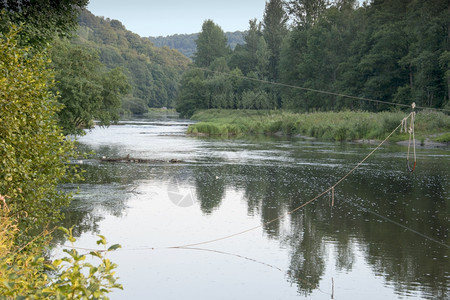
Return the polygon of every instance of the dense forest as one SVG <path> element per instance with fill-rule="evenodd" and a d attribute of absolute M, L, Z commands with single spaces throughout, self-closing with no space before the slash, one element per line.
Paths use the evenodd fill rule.
<path fill-rule="evenodd" d="M 269 0 L 266 5 L 262 21 L 250 20 L 248 29 L 244 37 L 245 43 L 232 50 L 226 45 L 226 37 L 219 25 L 210 20 L 205 21 L 196 41 L 197 51 L 194 55 L 192 67 L 183 75 L 176 109 L 183 115 L 190 116 L 195 110 L 215 108 L 240 109 L 288 109 L 296 111 L 321 111 L 347 109 L 378 111 L 393 108 L 385 102 L 408 105 L 414 102 L 420 107 L 449 108 L 450 55 L 449 32 L 449 4 L 447 0 L 402 0 L 395 1 L 375 0 L 361 6 L 355 0 L 293 0 L 289 1 Z M 342 95 L 378 100 L 374 102 L 346 98 Z"/>
<path fill-rule="evenodd" d="M 174 107 L 172 102 L 176 96 L 177 88 L 182 73 L 187 67 L 189 60 L 176 50 L 172 50 L 167 47 L 159 48 L 153 45 L 149 40 L 127 30 L 120 21 L 95 16 L 86 10 L 82 10 L 79 16 L 79 27 L 75 38 L 70 42 L 86 47 L 97 52 L 100 60 L 108 69 L 121 68 L 131 86 L 131 91 L 123 98 L 123 108 L 135 114 L 146 113 L 149 107 Z"/>
<path fill-rule="evenodd" d="M 198 37 L 198 33 L 194 33 L 192 34 L 178 34 L 167 36 L 149 37 L 150 41 L 157 47 L 162 47 L 166 46 L 170 48 L 175 49 L 179 51 L 187 57 L 192 58 L 196 50 L 196 41 Z M 237 31 L 233 32 L 225 32 L 225 36 L 227 37 L 227 44 L 233 51 L 237 45 L 241 45 L 245 43 L 244 38 L 245 32 Z"/>

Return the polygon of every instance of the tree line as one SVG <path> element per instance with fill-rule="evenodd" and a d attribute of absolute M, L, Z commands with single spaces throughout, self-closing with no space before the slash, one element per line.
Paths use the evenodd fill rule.
<path fill-rule="evenodd" d="M 449 108 L 450 56 L 448 9 L 448 0 L 433 0 L 429 1 L 411 0 L 398 1 L 376 0 L 361 6 L 354 0 L 289 0 L 269 0 L 266 5 L 262 21 L 250 20 L 248 29 L 244 37 L 245 43 L 232 50 L 226 45 L 226 39 L 221 28 L 211 20 L 206 20 L 196 41 L 197 51 L 193 57 L 193 63 L 183 76 L 177 101 L 177 109 L 183 116 L 189 116 L 198 109 L 220 108 L 235 109 L 288 109 L 298 111 L 321 111 L 347 109 L 378 111 L 390 109 L 384 102 L 410 105 L 413 101 L 420 106 L 434 108 Z M 364 98 L 375 99 L 382 102 L 356 101 L 345 97 L 313 92 L 318 90 Z M 305 89 L 285 87 L 289 85 Z M 282 83 L 282 86 L 269 83 Z"/>

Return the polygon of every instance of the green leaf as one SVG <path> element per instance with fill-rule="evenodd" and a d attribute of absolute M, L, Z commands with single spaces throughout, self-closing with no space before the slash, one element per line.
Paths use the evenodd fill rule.
<path fill-rule="evenodd" d="M 121 246 L 120 244 L 115 244 L 111 246 L 108 248 L 108 251 L 113 251 L 122 247 Z"/>
<path fill-rule="evenodd" d="M 99 238 L 100 236 L 100 240 L 97 241 L 98 246 L 99 245 L 101 244 L 106 245 L 107 243 L 106 238 L 102 235 L 98 235 Z"/>
<path fill-rule="evenodd" d="M 63 232 L 67 235 L 69 235 L 69 230 L 67 228 L 63 227 L 58 227 L 58 231 L 59 230 Z"/>
<path fill-rule="evenodd" d="M 102 257 L 101 253 L 96 251 L 92 251 L 89 253 L 91 256 L 95 256 L 101 259 Z"/>

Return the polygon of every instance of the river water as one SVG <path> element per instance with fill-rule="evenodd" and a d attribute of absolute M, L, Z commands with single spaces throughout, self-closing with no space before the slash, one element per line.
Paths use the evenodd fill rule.
<path fill-rule="evenodd" d="M 76 185 L 64 186 L 68 190 L 80 188 L 61 225 L 74 227 L 78 247 L 96 248 L 97 234 L 105 235 L 111 244 L 119 243 L 123 247 L 107 256 L 119 266 L 116 273 L 125 290 L 116 290 L 110 295 L 111 299 L 393 299 L 450 299 L 450 149 L 417 149 L 417 168 L 413 174 L 406 171 L 406 146 L 384 145 L 334 190 L 334 197 L 328 193 L 293 213 L 289 213 L 330 187 L 362 160 L 376 146 L 372 145 L 329 143 L 292 138 L 258 137 L 238 139 L 225 139 L 185 136 L 188 122 L 167 116 L 156 119 L 131 120 L 106 128 L 95 128 L 79 139 L 81 149 L 96 151 L 92 158 L 80 161 L 86 180 Z M 140 163 L 100 162 L 101 157 L 118 158 L 127 157 L 152 160 Z M 178 159 L 179 163 L 169 163 L 169 159 Z M 189 249 L 175 247 L 192 244 Z M 53 252 L 58 256 L 60 247 Z"/>

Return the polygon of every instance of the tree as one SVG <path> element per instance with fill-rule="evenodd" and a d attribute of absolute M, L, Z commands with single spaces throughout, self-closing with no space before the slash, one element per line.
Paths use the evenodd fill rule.
<path fill-rule="evenodd" d="M 77 18 L 79 11 L 88 4 L 88 0 L 64 0 L 60 1 L 50 0 L 2 0 L 0 3 L 0 11 L 2 11 L 0 22 L 0 31 L 4 33 L 9 32 L 9 24 L 21 25 L 21 30 L 19 34 L 21 43 L 25 45 L 30 45 L 34 47 L 41 48 L 46 47 L 48 43 L 52 41 L 56 35 L 61 37 L 70 35 L 77 25 Z"/>
<path fill-rule="evenodd" d="M 0 34 L 0 171 L 0 195 L 6 198 L 9 209 L 9 216 L 18 216 L 21 229 L 33 229 L 44 225 L 61 217 L 60 209 L 69 203 L 70 197 L 58 189 L 56 185 L 73 178 L 69 171 L 73 169 L 69 163 L 71 158 L 75 156 L 73 143 L 66 139 L 57 125 L 57 114 L 61 107 L 49 89 L 53 86 L 52 75 L 47 57 L 40 53 L 31 53 L 31 48 L 22 48 L 18 46 L 18 30 L 14 29 L 11 33 L 4 35 Z"/>
<path fill-rule="evenodd" d="M 101 96 L 102 100 L 100 109 L 96 114 L 100 122 L 100 125 L 108 125 L 112 122 L 117 122 L 119 119 L 119 113 L 122 103 L 122 97 L 129 91 L 130 87 L 125 76 L 120 68 L 116 68 L 112 70 L 101 75 L 101 79 L 102 89 Z"/>
<path fill-rule="evenodd" d="M 59 121 L 65 133 L 76 134 L 82 134 L 84 128 L 92 128 L 94 119 L 101 121 L 99 125 L 106 126 L 113 122 L 118 121 L 121 104 L 121 97 L 128 92 L 129 86 L 125 76 L 118 68 L 108 72 L 103 69 L 97 54 L 81 46 L 73 45 L 67 42 L 61 41 L 54 46 L 52 50 L 53 65 L 56 70 L 56 89 L 60 96 L 60 102 L 65 106 L 59 113 Z"/>
<path fill-rule="evenodd" d="M 258 48 L 258 44 L 262 35 L 261 27 L 261 23 L 258 23 L 256 19 L 249 20 L 249 28 L 246 33 L 244 37 L 245 44 L 236 46 L 235 50 L 230 58 L 230 63 L 229 61 L 230 68 L 239 68 L 244 74 L 248 74 L 249 72 L 256 71 L 255 66 L 256 68 L 258 58 L 257 54 Z"/>
<path fill-rule="evenodd" d="M 292 17 L 294 21 L 298 26 L 302 26 L 307 28 L 312 26 L 317 23 L 329 4 L 329 0 L 290 0 L 288 4 L 289 12 Z"/>
<path fill-rule="evenodd" d="M 198 38 L 196 41 L 197 51 L 194 55 L 194 62 L 196 66 L 203 67 L 208 67 L 216 58 L 224 57 L 230 53 L 230 49 L 227 45 L 227 39 L 222 29 L 211 20 L 207 20 L 203 23 L 201 32 L 198 36 Z"/>
<path fill-rule="evenodd" d="M 233 97 L 232 92 L 232 83 L 229 76 L 225 75 L 230 71 L 228 67 L 227 63 L 224 57 L 216 59 L 210 66 L 211 72 L 207 72 L 208 75 L 204 82 L 207 91 L 206 98 L 207 108 L 227 108 L 232 107 L 232 102 Z"/>
<path fill-rule="evenodd" d="M 307 30 L 300 27 L 292 30 L 283 41 L 280 58 L 280 78 L 282 83 L 295 86 L 303 86 L 305 81 L 307 80 L 306 75 L 297 65 L 304 61 L 304 56 L 308 49 L 307 45 L 308 35 Z M 288 88 L 282 89 L 283 105 L 284 108 L 297 110 L 304 109 L 308 109 L 308 99 L 304 96 L 304 92 L 300 90 L 296 90 Z"/>
<path fill-rule="evenodd" d="M 449 37 L 450 22 L 448 20 L 449 6 L 448 1 L 433 0 L 431 1 L 411 1 L 407 8 L 405 26 L 405 31 L 409 39 L 409 51 L 399 62 L 402 68 L 408 72 L 409 76 L 405 85 L 398 92 L 395 96 L 399 102 L 413 101 L 420 106 L 443 107 L 448 100 L 449 94 L 449 86 L 450 76 L 448 76 L 450 59 L 448 54 L 450 50 Z M 399 97 L 399 95 L 405 88 L 407 97 Z"/>
<path fill-rule="evenodd" d="M 259 79 L 267 80 L 271 73 L 269 68 L 271 65 L 271 57 L 272 59 L 271 54 L 272 53 L 269 48 L 268 50 L 268 46 L 264 38 L 264 37 L 260 36 L 257 42 L 257 48 L 255 54 L 256 59 L 255 70 L 258 75 Z M 278 61 L 276 64 L 276 68 L 278 68 Z"/>
<path fill-rule="evenodd" d="M 176 110 L 180 113 L 180 117 L 191 117 L 196 110 L 200 109 L 204 109 L 208 108 L 206 98 L 206 93 L 207 93 L 204 80 L 205 80 L 204 71 L 196 69 L 192 69 L 185 72 L 181 81 L 181 86 L 179 94 L 176 101 Z"/>
<path fill-rule="evenodd" d="M 277 82 L 278 76 L 278 67 L 281 48 L 282 41 L 287 32 L 286 24 L 288 20 L 287 14 L 284 9 L 284 2 L 281 0 L 270 0 L 266 5 L 263 20 L 263 35 L 267 44 L 267 46 L 270 52 L 269 63 L 269 79 Z"/>
<path fill-rule="evenodd" d="M 281 74 L 284 82 L 308 88 L 327 91 L 339 91 L 342 87 L 342 74 L 347 65 L 351 54 L 350 50 L 358 34 L 358 24 L 357 14 L 350 6 L 345 6 L 340 9 L 336 7 L 331 7 L 324 12 L 323 16 L 315 25 L 308 28 L 298 27 L 293 29 L 293 33 L 286 41 L 283 51 Z M 298 101 L 292 108 L 329 110 L 343 107 L 347 103 L 333 96 L 307 92 L 299 92 L 303 99 Z M 291 102 L 299 95 L 291 95 L 291 91 L 285 89 L 285 103 Z M 348 82 L 347 86 L 357 87 L 358 81 L 352 83 Z"/>

